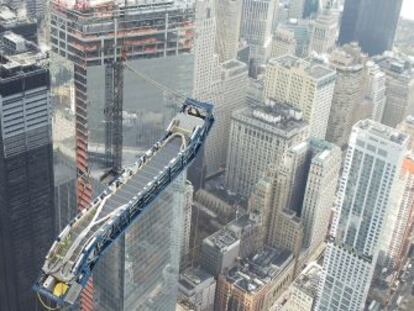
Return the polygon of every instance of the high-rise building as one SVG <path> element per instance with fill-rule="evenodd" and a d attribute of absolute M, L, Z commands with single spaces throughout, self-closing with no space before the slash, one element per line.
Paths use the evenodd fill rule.
<path fill-rule="evenodd" d="M 37 276 L 45 255 L 55 235 L 54 183 L 51 110 L 50 97 L 50 81 L 47 56 L 41 52 L 34 44 L 13 33 L 8 33 L 3 36 L 0 71 L 0 213 L 0 288 L 0 310 L 37 310 L 38 306 L 32 291 L 32 286 Z"/>
<path fill-rule="evenodd" d="M 364 306 L 379 253 L 379 245 L 390 208 L 391 199 L 398 185 L 399 173 L 408 143 L 408 136 L 391 128 L 370 120 L 364 120 L 357 123 L 353 128 L 350 139 L 338 192 L 337 208 L 324 260 L 322 278 L 319 289 L 319 296 L 316 310 L 362 310 Z"/>
<path fill-rule="evenodd" d="M 302 19 L 304 12 L 305 4 L 305 0 L 291 0 L 289 3 L 289 7 L 288 16 L 291 20 L 291 18 L 298 19 Z"/>
<path fill-rule="evenodd" d="M 270 55 L 271 51 L 273 21 L 276 1 L 270 0 L 243 0 L 242 16 L 241 23 L 241 29 L 240 34 L 242 39 L 246 41 L 250 48 L 251 73 L 255 75 L 260 71 L 259 67 L 265 64 Z"/>
<path fill-rule="evenodd" d="M 333 13 L 330 9 L 324 9 L 322 13 L 318 15 L 316 19 L 313 23 L 310 45 L 309 51 L 312 52 L 313 51 L 319 54 L 329 53 L 335 49 L 336 43 L 338 23 L 338 16 Z"/>
<path fill-rule="evenodd" d="M 192 185 L 189 181 L 186 181 L 184 192 L 183 216 L 183 240 L 181 246 L 181 262 L 180 266 L 181 268 L 187 265 L 188 260 L 190 255 L 190 245 L 191 231 L 192 211 L 193 199 L 194 189 Z"/>
<path fill-rule="evenodd" d="M 383 118 L 385 108 L 386 100 L 386 77 L 384 73 L 380 69 L 378 65 L 371 61 L 366 62 L 366 68 L 367 82 L 365 94 L 365 100 L 370 108 L 371 110 L 371 119 L 377 122 L 381 122 Z"/>
<path fill-rule="evenodd" d="M 389 126 L 395 127 L 405 119 L 409 115 L 414 115 L 414 70 L 410 68 L 409 61 L 405 60 L 397 55 L 387 55 L 389 54 L 380 56 L 374 58 L 375 63 L 379 65 L 381 70 L 386 74 L 386 102 L 382 120 L 382 123 Z"/>
<path fill-rule="evenodd" d="M 128 66 L 144 74 L 146 67 L 152 79 L 163 82 L 173 89 L 179 89 L 187 83 L 190 87 L 184 87 L 185 92 L 190 92 L 193 64 L 184 62 L 185 56 L 193 49 L 194 35 L 194 7 L 185 1 L 169 1 L 159 0 L 137 6 L 127 1 L 87 2 L 80 6 L 78 2 L 66 1 L 50 1 L 50 39 L 51 49 L 54 54 L 64 58 L 73 66 L 73 79 L 75 99 L 76 140 L 74 148 L 76 152 L 77 190 L 77 201 L 79 210 L 89 206 L 93 193 L 98 193 L 100 183 L 92 184 L 91 171 L 99 177 L 110 168 L 95 162 L 91 154 L 101 156 L 94 146 L 101 145 L 122 151 L 122 147 L 129 144 L 134 147 L 152 144 L 152 139 L 145 144 L 145 138 L 152 136 L 157 140 L 163 131 L 169 112 L 162 108 L 162 91 L 146 83 L 137 83 L 137 75 L 130 71 L 122 73 L 114 68 L 124 68 L 120 63 L 121 54 L 128 59 Z M 98 272 L 93 274 L 98 280 L 95 285 L 99 298 L 93 296 L 92 286 L 87 286 L 80 301 L 84 310 L 99 309 L 133 308 L 127 297 L 148 292 L 155 288 L 172 295 L 175 290 L 171 286 L 171 292 L 166 292 L 169 285 L 159 284 L 167 279 L 178 279 L 178 275 L 175 271 L 175 263 L 179 261 L 179 246 L 177 253 L 166 230 L 178 230 L 173 226 L 183 226 L 175 212 L 179 207 L 163 212 L 164 205 L 158 202 L 160 206 L 152 209 L 147 216 L 157 218 L 159 224 L 172 224 L 161 227 L 165 232 L 154 234 L 153 240 L 159 238 L 167 243 L 156 249 L 142 247 L 128 239 L 128 234 L 120 238 L 113 251 L 103 258 L 100 265 L 117 275 L 109 283 L 103 274 L 99 280 Z M 148 280 L 141 287 L 120 283 L 127 277 L 129 265 L 127 254 L 136 252 L 140 255 L 136 259 L 136 263 L 152 262 L 154 280 Z M 134 112 L 133 122 L 140 124 L 143 130 L 134 130 L 128 133 L 128 127 L 118 121 L 114 127 L 113 103 L 114 90 L 122 90 L 123 99 L 122 108 L 124 112 Z M 137 240 L 152 245 L 151 228 L 137 224 L 130 229 L 130 234 L 136 232 L 139 236 Z M 189 70 L 189 77 L 178 74 L 176 70 Z M 158 257 L 163 256 L 170 262 L 159 263 Z M 163 303 L 162 298 L 158 299 L 152 298 L 154 304 Z M 173 77 L 168 83 L 163 80 L 166 76 Z M 144 123 L 154 131 L 145 131 Z M 170 265 L 172 269 L 166 269 L 162 278 L 163 268 Z M 118 108 L 117 121 L 122 120 Z M 175 197 L 167 191 L 164 195 Z M 173 299 L 166 302 L 168 308 Z M 118 74 L 121 79 L 113 78 Z M 120 96 L 116 96 L 119 105 Z M 164 75 L 167 70 L 170 74 Z M 141 88 L 142 92 L 136 91 Z"/>
<path fill-rule="evenodd" d="M 266 70 L 264 85 L 264 96 L 279 102 L 287 103 L 297 109 L 301 110 L 305 121 L 309 124 L 311 137 L 324 139 L 326 134 L 333 93 L 335 85 L 336 75 L 335 71 L 327 67 L 320 64 L 311 63 L 291 55 L 288 55 L 277 58 L 270 59 Z"/>
<path fill-rule="evenodd" d="M 272 49 L 272 55 L 271 53 L 272 58 L 273 58 L 285 55 L 295 55 L 296 51 L 296 41 L 295 37 L 294 32 L 290 30 L 285 27 L 279 27 L 274 34 L 273 38 Z"/>
<path fill-rule="evenodd" d="M 303 58 L 307 57 L 309 52 L 310 37 L 312 33 L 311 23 L 309 20 L 299 19 L 290 19 L 284 26 L 289 30 L 293 32 L 295 37 L 296 43 L 296 53 L 295 51 L 296 56 Z"/>
<path fill-rule="evenodd" d="M 345 3 L 339 37 L 339 44 L 343 44 L 357 41 L 364 51 L 370 55 L 376 55 L 381 54 L 385 51 L 391 49 L 393 44 L 402 4 L 402 0 L 389 1 L 387 0 L 347 0 Z"/>
<path fill-rule="evenodd" d="M 302 248 L 309 248 L 311 252 L 323 243 L 327 234 L 335 198 L 335 194 L 341 161 L 341 152 L 337 146 L 322 140 L 312 139 L 290 148 L 286 154 L 284 160 L 275 172 L 273 189 L 274 193 L 274 198 L 270 223 L 267 240 L 269 244 L 287 248 L 297 255 Z M 303 227 L 302 234 L 299 227 Z"/>
<path fill-rule="evenodd" d="M 247 199 L 250 195 L 256 184 L 266 171 L 270 164 L 279 163 L 290 146 L 297 144 L 307 139 L 309 134 L 308 127 L 302 117 L 302 113 L 298 110 L 284 104 L 268 101 L 267 105 L 263 106 L 249 107 L 235 112 L 232 116 L 226 170 L 225 181 L 227 189 L 242 196 Z"/>
<path fill-rule="evenodd" d="M 234 59 L 237 57 L 237 53 L 239 49 L 240 30 L 243 0 L 215 0 L 216 6 L 216 22 L 217 26 L 216 31 L 217 31 L 216 40 L 216 53 L 218 54 L 220 62 L 224 62 L 228 60 Z"/>
<path fill-rule="evenodd" d="M 220 76 L 217 82 L 217 87 L 220 91 L 215 101 L 215 111 L 216 119 L 215 124 L 208 137 L 204 149 L 204 161 L 206 168 L 206 175 L 208 176 L 224 170 L 225 166 L 230 133 L 231 119 L 231 113 L 246 106 L 246 100 L 248 84 L 248 68 L 246 64 L 234 59 L 232 59 L 220 64 Z"/>
<path fill-rule="evenodd" d="M 360 47 L 351 45 L 352 46 L 345 46 L 336 50 L 330 55 L 329 60 L 331 68 L 336 70 L 337 76 L 331 108 L 329 117 L 328 128 L 326 139 L 342 148 L 347 144 L 353 123 L 354 112 L 363 100 L 363 96 L 365 76 L 364 63 L 365 63 L 364 56 L 360 51 Z"/>

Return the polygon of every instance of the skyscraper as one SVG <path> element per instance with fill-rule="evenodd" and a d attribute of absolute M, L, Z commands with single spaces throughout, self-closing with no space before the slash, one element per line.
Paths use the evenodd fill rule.
<path fill-rule="evenodd" d="M 291 0 L 289 3 L 288 17 L 291 18 L 298 19 L 302 19 L 304 13 L 305 5 L 306 0 Z"/>
<path fill-rule="evenodd" d="M 333 13 L 330 9 L 325 9 L 321 12 L 313 23 L 313 30 L 311 35 L 310 48 L 310 52 L 314 51 L 320 54 L 330 53 L 335 47 L 337 34 L 338 22 L 338 16 Z"/>
<path fill-rule="evenodd" d="M 324 139 L 326 134 L 333 93 L 334 91 L 336 75 L 335 71 L 325 66 L 319 64 L 311 63 L 291 55 L 284 56 L 270 59 L 267 66 L 264 84 L 264 96 L 279 102 L 285 102 L 302 111 L 304 119 L 310 126 L 310 135 L 313 137 Z"/>
<path fill-rule="evenodd" d="M 393 129 L 370 120 L 364 120 L 357 123 L 353 128 L 349 143 L 342 176 L 339 186 L 336 215 L 332 229 L 333 236 L 330 237 L 325 255 L 322 280 L 320 284 L 317 310 L 362 310 L 364 306 L 378 257 L 379 247 L 390 206 L 390 202 L 397 185 L 399 171 L 405 154 L 407 150 L 408 136 Z"/>
<path fill-rule="evenodd" d="M 400 123 L 409 115 L 414 115 L 414 70 L 410 68 L 409 61 L 405 60 L 397 55 L 390 54 L 392 55 L 386 55 L 378 56 L 373 58 L 374 62 L 379 65 L 380 69 L 386 74 L 386 101 L 382 121 L 386 125 L 393 127 L 397 126 Z"/>
<path fill-rule="evenodd" d="M 296 41 L 294 32 L 290 30 L 285 27 L 278 27 L 275 33 L 274 34 L 272 46 L 272 55 L 271 53 L 272 58 L 277 57 L 279 57 L 287 54 L 291 55 L 295 55 L 296 51 Z"/>
<path fill-rule="evenodd" d="M 329 141 L 343 148 L 347 144 L 353 124 L 353 114 L 356 109 L 363 99 L 365 73 L 364 66 L 365 61 L 364 56 L 361 52 L 359 46 L 347 45 L 334 51 L 329 58 L 331 68 L 336 70 L 337 76 L 330 113 L 326 138 Z"/>
<path fill-rule="evenodd" d="M 232 116 L 226 168 L 225 182 L 228 189 L 248 199 L 256 184 L 266 171 L 269 165 L 279 163 L 283 158 L 284 153 L 288 150 L 289 146 L 295 145 L 307 139 L 309 134 L 308 127 L 302 116 L 301 112 L 287 105 L 269 101 L 266 106 L 249 107 L 236 111 Z"/>
<path fill-rule="evenodd" d="M 219 57 L 220 62 L 224 62 L 228 60 L 236 58 L 239 47 L 241 17 L 243 0 L 215 0 L 216 6 L 216 22 L 217 26 L 216 29 L 217 33 L 216 38 L 216 51 Z"/>
<path fill-rule="evenodd" d="M 302 248 L 308 248 L 312 251 L 318 247 L 324 241 L 328 231 L 329 222 L 335 198 L 336 188 L 341 160 L 341 152 L 337 146 L 319 139 L 312 139 L 290 148 L 286 154 L 283 161 L 275 172 L 274 182 L 274 198 L 267 242 L 273 245 L 287 248 L 296 253 Z M 295 229 L 286 230 L 289 228 L 300 227 L 294 223 L 299 223 L 303 228 L 303 241 L 292 243 L 295 239 L 298 240 L 297 234 L 290 233 L 299 230 Z"/>
<path fill-rule="evenodd" d="M 275 6 L 276 1 L 270 0 L 243 0 L 243 4 L 241 26 L 241 30 L 240 34 L 242 39 L 246 41 L 250 48 L 251 66 L 250 68 L 253 75 L 257 74 L 260 66 L 265 64 L 270 55 L 271 48 L 273 21 Z"/>
<path fill-rule="evenodd" d="M 380 69 L 378 65 L 371 61 L 366 62 L 367 79 L 367 83 L 365 95 L 365 100 L 368 101 L 368 105 L 372 107 L 372 112 L 371 119 L 378 122 L 382 121 L 384 113 L 386 101 L 386 77 L 384 73 Z"/>
<path fill-rule="evenodd" d="M 387 0 L 346 0 L 345 3 L 341 26 L 339 38 L 339 44 L 349 43 L 353 41 L 357 41 L 365 52 L 371 55 L 381 54 L 386 50 L 390 50 L 393 44 L 402 4 L 402 0 L 389 1 Z"/>
<path fill-rule="evenodd" d="M 41 264 L 55 235 L 54 186 L 51 112 L 50 97 L 50 81 L 47 57 L 33 44 L 13 33 L 7 33 L 3 36 L 0 71 L 0 229 L 0 310 L 37 310 L 32 285 L 38 275 Z"/>

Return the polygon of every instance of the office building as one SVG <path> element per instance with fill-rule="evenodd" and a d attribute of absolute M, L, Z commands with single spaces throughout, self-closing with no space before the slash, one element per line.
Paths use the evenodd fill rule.
<path fill-rule="evenodd" d="M 216 10 L 216 22 L 217 26 L 216 28 L 217 32 L 216 37 L 216 52 L 219 57 L 219 61 L 222 62 L 237 58 L 237 53 L 239 49 L 240 30 L 243 0 L 215 0 Z"/>
<path fill-rule="evenodd" d="M 309 134 L 307 125 L 304 120 L 300 111 L 284 104 L 268 101 L 267 105 L 251 106 L 235 112 L 232 117 L 225 178 L 225 182 L 227 189 L 248 199 L 257 182 L 263 177 L 270 164 L 279 163 L 290 146 L 294 145 L 307 139 Z"/>
<path fill-rule="evenodd" d="M 0 5 L 0 33 L 11 31 L 17 34 L 22 36 L 26 39 L 33 42 L 37 43 L 37 25 L 35 20 L 29 17 L 21 10 L 16 10 L 6 5 Z"/>
<path fill-rule="evenodd" d="M 248 69 L 247 65 L 235 59 L 233 59 L 220 64 L 220 74 L 219 79 L 216 83 L 219 90 L 219 96 L 216 96 L 215 105 L 215 111 L 216 119 L 215 124 L 208 137 L 204 149 L 204 163 L 206 167 L 206 173 L 207 177 L 211 175 L 224 170 L 226 161 L 227 151 L 229 140 L 231 121 L 231 113 L 246 106 L 246 100 L 248 84 Z"/>
<path fill-rule="evenodd" d="M 392 127 L 396 127 L 400 123 L 409 115 L 414 115 L 414 70 L 410 68 L 410 64 L 409 61 L 397 55 L 387 54 L 373 58 L 374 62 L 379 65 L 380 69 L 386 74 L 386 102 L 382 122 L 384 124 Z"/>
<path fill-rule="evenodd" d="M 392 50 L 393 43 L 401 10 L 402 0 L 389 1 L 387 0 L 347 0 L 345 2 L 340 31 L 338 40 L 341 45 L 355 41 L 362 47 L 362 50 L 370 55 L 378 55 L 387 50 Z"/>
<path fill-rule="evenodd" d="M 181 261 L 180 268 L 185 267 L 189 259 L 190 253 L 190 247 L 191 229 L 192 213 L 193 199 L 194 189 L 191 183 L 187 180 L 185 185 L 184 192 L 183 216 L 183 238 L 181 246 Z"/>
<path fill-rule="evenodd" d="M 240 254 L 240 240 L 235 233 L 224 228 L 203 240 L 201 247 L 201 267 L 208 272 L 216 277 L 220 274 L 232 268 Z"/>
<path fill-rule="evenodd" d="M 336 44 L 338 20 L 338 16 L 333 13 L 330 9 L 324 9 L 321 14 L 319 14 L 313 23 L 309 52 L 315 52 L 319 54 L 326 54 L 332 52 L 335 48 Z"/>
<path fill-rule="evenodd" d="M 300 19 L 289 19 L 284 27 L 293 32 L 295 37 L 296 43 L 296 50 L 295 55 L 301 58 L 304 58 L 308 56 L 309 52 L 310 39 L 312 32 L 312 26 L 310 20 Z"/>
<path fill-rule="evenodd" d="M 337 146 L 322 140 L 312 139 L 290 148 L 286 154 L 284 160 L 275 172 L 274 181 L 274 199 L 267 243 L 289 249 L 298 256 L 301 249 L 306 248 L 312 252 L 324 242 L 327 235 L 331 213 L 335 199 L 335 195 L 341 160 L 341 152 Z"/>
<path fill-rule="evenodd" d="M 303 112 L 303 117 L 310 127 L 310 136 L 312 137 L 324 139 L 326 134 L 334 89 L 335 85 L 336 75 L 335 71 L 321 64 L 311 63 L 291 55 L 287 55 L 277 58 L 272 58 L 269 62 L 266 71 L 264 83 L 264 93 L 265 97 L 280 102 L 286 103 Z"/>
<path fill-rule="evenodd" d="M 295 55 L 296 51 L 296 41 L 295 37 L 294 32 L 289 30 L 284 27 L 279 27 L 274 34 L 273 38 L 272 47 L 272 52 L 271 57 L 274 58 L 285 55 Z"/>
<path fill-rule="evenodd" d="M 337 76 L 331 108 L 329 117 L 328 128 L 326 139 L 342 148 L 346 146 L 353 125 L 354 113 L 362 102 L 364 93 L 365 72 L 364 67 L 365 59 L 358 46 L 351 45 L 339 48 L 332 53 L 329 58 L 329 62 L 332 69 L 336 70 Z"/>
<path fill-rule="evenodd" d="M 408 143 L 408 136 L 391 128 L 370 120 L 363 120 L 354 125 L 350 139 L 338 192 L 336 212 L 329 241 L 325 254 L 322 278 L 319 289 L 319 296 L 316 310 L 360 310 L 364 308 L 380 248 L 380 243 L 390 209 L 392 198 L 398 186 L 399 173 Z"/>
<path fill-rule="evenodd" d="M 241 27 L 240 35 L 242 39 L 246 41 L 250 48 L 250 69 L 253 76 L 260 72 L 260 66 L 264 65 L 269 57 L 271 52 L 273 21 L 275 6 L 276 1 L 268 0 L 243 0 Z"/>
<path fill-rule="evenodd" d="M 214 311 L 214 306 L 216 287 L 216 281 L 213 276 L 201 268 L 187 268 L 184 272 L 180 274 L 179 285 L 179 302 L 185 302 L 192 306 L 192 311 Z"/>
<path fill-rule="evenodd" d="M 371 112 L 371 119 L 377 122 L 381 122 L 383 118 L 386 102 L 386 75 L 381 70 L 379 66 L 372 61 L 368 61 L 365 66 L 366 68 L 367 84 L 365 94 L 365 100 L 370 108 Z"/>
<path fill-rule="evenodd" d="M 289 2 L 289 6 L 288 15 L 289 19 L 302 19 L 303 17 L 305 6 L 305 4 L 306 0 L 292 0 Z"/>
<path fill-rule="evenodd" d="M 3 36 L 0 71 L 0 229 L 0 301 L 0 310 L 35 310 L 39 307 L 32 289 L 33 283 L 38 276 L 44 258 L 55 236 L 54 180 L 53 163 L 52 132 L 50 93 L 50 80 L 47 57 L 32 43 L 13 33 L 8 33 Z"/>
<path fill-rule="evenodd" d="M 293 280 L 293 256 L 288 250 L 265 247 L 263 250 L 248 258 L 242 259 L 240 263 L 218 278 L 216 299 L 215 310 L 229 311 L 238 309 L 247 311 L 264 310 L 270 310 L 270 308 L 277 299 L 290 284 Z"/>

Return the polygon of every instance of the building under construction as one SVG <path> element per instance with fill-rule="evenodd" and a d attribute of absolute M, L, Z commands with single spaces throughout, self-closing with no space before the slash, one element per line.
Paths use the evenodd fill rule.
<path fill-rule="evenodd" d="M 122 166 L 123 128 L 124 70 L 130 62 L 152 58 L 162 58 L 190 53 L 193 46 L 193 28 L 194 10 L 190 0 L 169 1 L 164 0 L 150 1 L 106 0 L 92 1 L 55 0 L 51 2 L 50 35 L 50 43 L 54 53 L 73 63 L 75 97 L 76 141 L 75 151 L 77 174 L 77 200 L 79 209 L 85 208 L 91 201 L 92 195 L 100 189 L 98 183 L 94 188 L 90 176 L 92 159 L 91 144 L 91 136 L 96 134 L 91 126 L 91 120 L 96 117 L 96 106 L 104 117 L 104 148 L 101 152 L 101 159 L 106 168 L 118 173 Z M 123 238 L 116 245 L 117 254 L 103 259 L 100 266 L 110 267 L 113 273 L 127 274 L 125 260 L 126 254 L 134 252 L 131 248 L 138 247 L 134 241 Z M 106 307 L 99 303 L 99 283 L 103 283 L 104 276 L 100 275 L 98 267 L 95 299 L 91 286 L 83 295 L 82 308 L 89 311 L 96 303 L 103 311 Z M 98 101 L 91 101 L 91 93 L 96 92 L 91 86 L 91 72 L 103 69 L 104 74 L 98 77 L 103 80 L 100 88 L 103 94 Z M 158 254 L 152 250 L 153 254 L 140 253 L 141 260 L 150 261 L 162 253 Z M 154 208 L 157 217 L 174 217 L 173 213 L 163 213 Z M 121 310 L 123 301 L 112 301 L 109 308 L 116 306 Z M 166 219 L 160 219 L 160 223 L 174 221 Z M 111 292 L 106 281 L 105 292 Z M 112 284 L 114 288 L 122 284 Z M 139 230 L 132 227 L 131 232 Z M 93 154 L 93 161 L 97 156 Z"/>

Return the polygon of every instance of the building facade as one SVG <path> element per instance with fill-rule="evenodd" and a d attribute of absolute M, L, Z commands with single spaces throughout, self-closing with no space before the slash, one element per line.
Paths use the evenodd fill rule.
<path fill-rule="evenodd" d="M 290 106 L 269 101 L 267 106 L 248 107 L 235 112 L 232 117 L 229 145 L 226 167 L 225 181 L 227 189 L 248 199 L 252 191 L 261 177 L 263 177 L 270 164 L 278 163 L 282 160 L 284 153 L 288 150 L 289 146 L 294 145 L 307 139 L 309 134 L 307 125 L 303 120 L 301 112 L 294 109 Z"/>
<path fill-rule="evenodd" d="M 0 244 L 0 310 L 39 310 L 32 290 L 32 286 L 39 273 L 45 255 L 55 237 L 54 183 L 50 86 L 50 80 L 47 56 L 41 53 L 38 48 L 21 37 L 9 32 L 2 42 L 7 48 L 1 51 L 0 98 Z"/>
<path fill-rule="evenodd" d="M 302 111 L 304 119 L 310 126 L 310 136 L 312 137 L 324 139 L 326 134 L 333 93 L 335 85 L 336 75 L 335 71 L 320 64 L 311 63 L 290 55 L 270 59 L 266 71 L 264 83 L 264 93 L 265 97 L 280 102 L 287 103 Z"/>
<path fill-rule="evenodd" d="M 378 55 L 383 53 L 384 51 L 392 49 L 394 39 L 402 5 L 402 0 L 389 1 L 387 0 L 347 0 L 345 3 L 339 38 L 339 44 L 352 43 L 350 42 L 357 41 L 364 51 L 370 55 Z"/>
<path fill-rule="evenodd" d="M 386 102 L 386 77 L 384 73 L 380 69 L 378 65 L 371 61 L 366 62 L 367 82 L 367 86 L 365 94 L 365 99 L 368 103 L 372 110 L 371 119 L 378 122 L 381 122 L 383 118 Z"/>
<path fill-rule="evenodd" d="M 287 54 L 290 55 L 295 55 L 296 51 L 296 41 L 295 36 L 293 31 L 291 31 L 284 27 L 279 27 L 275 32 L 273 37 L 272 48 L 272 55 L 271 53 L 272 58 L 276 58 Z"/>
<path fill-rule="evenodd" d="M 331 52 L 335 49 L 336 43 L 338 24 L 338 16 L 333 13 L 330 9 L 324 9 L 317 17 L 313 23 L 311 39 L 310 44 L 310 52 L 315 52 L 319 54 L 326 54 Z"/>
<path fill-rule="evenodd" d="M 332 228 L 332 236 L 329 241 L 325 254 L 322 279 L 319 288 L 319 298 L 316 310 L 360 310 L 364 308 L 365 303 L 380 249 L 380 243 L 390 209 L 390 203 L 398 185 L 399 174 L 404 156 L 407 150 L 408 137 L 400 132 L 370 120 L 364 120 L 357 123 L 353 128 L 345 160 L 344 168 L 339 186 L 336 214 Z"/>
<path fill-rule="evenodd" d="M 329 59 L 331 68 L 336 70 L 337 76 L 328 124 L 328 129 L 326 139 L 342 148 L 346 146 L 353 125 L 354 113 L 363 100 L 364 90 L 365 74 L 364 59 L 358 47 L 354 46 L 346 46 L 336 50 L 331 54 Z"/>

